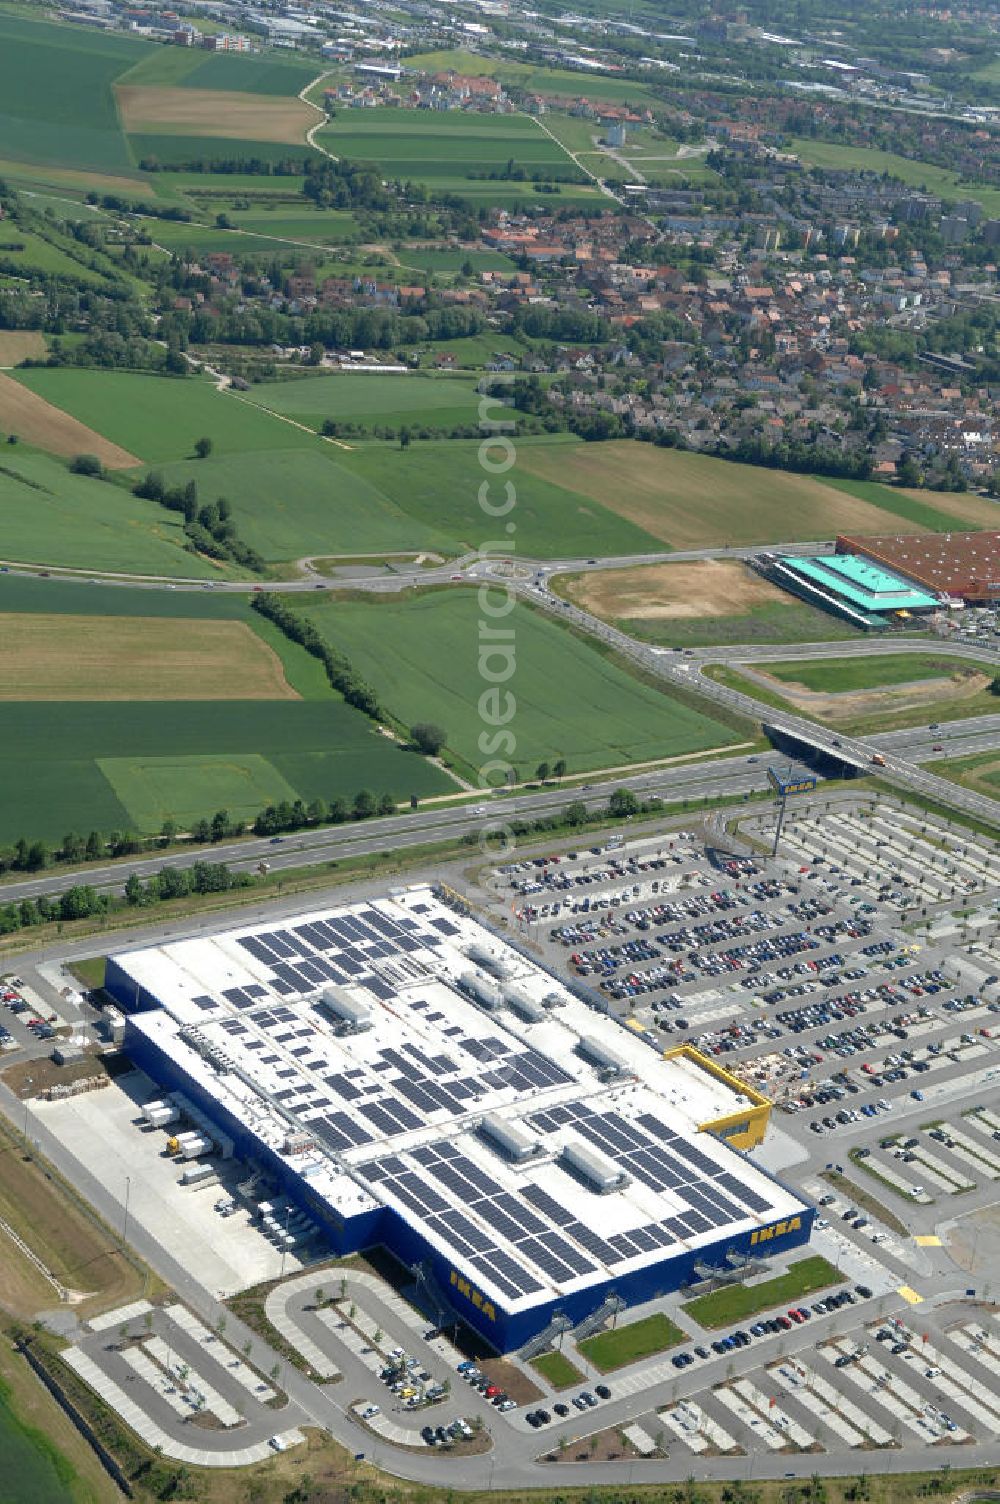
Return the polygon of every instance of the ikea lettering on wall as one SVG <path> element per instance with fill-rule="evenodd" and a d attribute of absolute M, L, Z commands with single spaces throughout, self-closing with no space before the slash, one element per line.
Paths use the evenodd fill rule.
<path fill-rule="evenodd" d="M 450 1283 L 491 1321 L 496 1321 L 496 1316 L 494 1305 L 480 1292 L 472 1286 L 470 1282 L 453 1269 L 450 1273 Z"/>
<path fill-rule="evenodd" d="M 770 1240 L 801 1228 L 801 1218 L 796 1216 L 785 1221 L 781 1221 L 769 1227 L 757 1230 L 752 1233 L 750 1241 L 752 1246 L 761 1242 Z"/>

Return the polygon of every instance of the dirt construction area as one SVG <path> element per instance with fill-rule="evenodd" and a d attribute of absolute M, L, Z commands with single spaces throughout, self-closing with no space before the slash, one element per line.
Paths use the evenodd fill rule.
<path fill-rule="evenodd" d="M 134 701 L 254 699 L 274 700 L 299 698 L 287 681 L 279 657 L 242 622 L 32 614 L 0 614 L 0 700 L 73 701 Z"/>
<path fill-rule="evenodd" d="M 788 594 L 736 561 L 708 560 L 688 563 L 647 565 L 582 574 L 565 581 L 565 594 L 577 605 L 604 619 L 691 619 L 744 614 L 754 606 L 790 604 Z"/>
<path fill-rule="evenodd" d="M 116 90 L 123 126 L 128 133 L 170 134 L 266 141 L 303 145 L 306 130 L 321 118 L 314 109 L 300 100 L 236 92 L 150 86 L 124 86 Z"/>
<path fill-rule="evenodd" d="M 829 694 L 809 690 L 804 686 L 778 678 L 763 671 L 743 667 L 744 676 L 778 692 L 783 699 L 806 714 L 842 727 L 868 716 L 888 716 L 920 709 L 932 716 L 936 706 L 943 701 L 953 705 L 964 700 L 975 700 L 988 688 L 992 675 L 963 669 L 946 676 L 916 680 L 906 684 Z"/>
<path fill-rule="evenodd" d="M 66 456 L 89 454 L 96 456 L 107 469 L 123 469 L 141 465 L 141 460 L 8 376 L 0 374 L 0 429 L 7 434 L 15 434 L 24 441 L 55 454 Z"/>

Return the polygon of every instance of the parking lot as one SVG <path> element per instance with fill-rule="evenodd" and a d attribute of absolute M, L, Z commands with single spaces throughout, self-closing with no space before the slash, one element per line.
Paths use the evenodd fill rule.
<path fill-rule="evenodd" d="M 252 1341 L 239 1350 L 185 1306 L 174 1301 L 158 1307 L 143 1300 L 91 1320 L 84 1335 L 63 1354 L 67 1363 L 116 1409 L 151 1446 L 172 1457 L 205 1466 L 234 1466 L 261 1459 L 304 1440 L 295 1425 L 303 1418 L 278 1387 L 279 1372 L 266 1376 L 254 1366 Z"/>
<path fill-rule="evenodd" d="M 990 1207 L 999 1173 L 1000 988 L 984 946 L 1000 942 L 978 929 L 979 967 L 964 956 L 949 909 L 962 904 L 964 933 L 978 909 L 995 915 L 1000 871 L 992 844 L 927 816 L 870 808 L 863 796 L 791 808 L 777 859 L 709 849 L 691 832 L 511 863 L 502 873 L 520 932 L 541 949 L 548 964 L 657 1050 L 689 1040 L 778 1103 L 765 1155 L 822 1205 L 812 1244 L 882 1305 L 876 1326 L 853 1306 L 822 1312 L 806 1301 L 800 1327 L 789 1308 L 742 1325 L 748 1341 L 719 1352 L 715 1332 L 668 1357 L 609 1377 L 612 1421 L 629 1420 L 660 1449 L 685 1448 L 694 1456 L 807 1451 L 811 1445 L 862 1449 L 970 1445 L 997 1432 L 992 1399 L 969 1387 L 956 1349 L 975 1342 L 980 1367 L 999 1361 L 986 1338 L 929 1331 L 935 1316 L 908 1281 L 946 1267 L 948 1238 L 937 1235 L 936 1207 Z M 544 1402 L 550 1425 L 581 1426 L 561 1394 Z M 894 1327 L 891 1344 L 876 1332 L 903 1319 L 911 1300 L 920 1303 L 922 1331 Z M 767 840 L 773 835 L 773 812 L 744 819 L 747 832 Z M 918 1349 L 934 1345 L 935 1361 L 923 1363 Z"/>

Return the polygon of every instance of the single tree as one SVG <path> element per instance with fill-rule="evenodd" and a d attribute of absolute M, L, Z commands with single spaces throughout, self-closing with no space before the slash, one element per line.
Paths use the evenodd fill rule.
<path fill-rule="evenodd" d="M 416 723 L 411 728 L 411 739 L 414 745 L 418 750 L 426 755 L 438 755 L 446 741 L 446 733 L 444 729 L 435 723 Z"/>
<path fill-rule="evenodd" d="M 542 783 L 546 782 L 549 777 L 550 769 L 548 762 L 544 760 L 537 765 L 535 772 L 537 779 Z"/>
<path fill-rule="evenodd" d="M 212 453 L 213 447 L 213 440 L 207 436 L 203 436 L 196 441 L 194 448 L 196 456 L 200 459 L 205 459 Z"/>
<path fill-rule="evenodd" d="M 355 796 L 352 807 L 352 812 L 355 819 L 364 819 L 375 815 L 377 806 L 375 797 L 369 790 L 360 790 Z"/>
<path fill-rule="evenodd" d="M 104 472 L 101 460 L 93 454 L 86 453 L 75 456 L 70 465 L 70 470 L 76 474 L 98 478 L 102 477 Z"/>

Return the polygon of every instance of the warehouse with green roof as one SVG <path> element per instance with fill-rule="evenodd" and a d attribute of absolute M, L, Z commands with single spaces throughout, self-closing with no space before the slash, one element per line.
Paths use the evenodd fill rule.
<path fill-rule="evenodd" d="M 793 556 L 765 555 L 760 561 L 769 577 L 792 593 L 845 618 L 864 630 L 880 629 L 938 609 L 941 603 L 935 596 L 899 575 L 869 559 L 853 554 L 842 553 L 816 556 Z"/>

